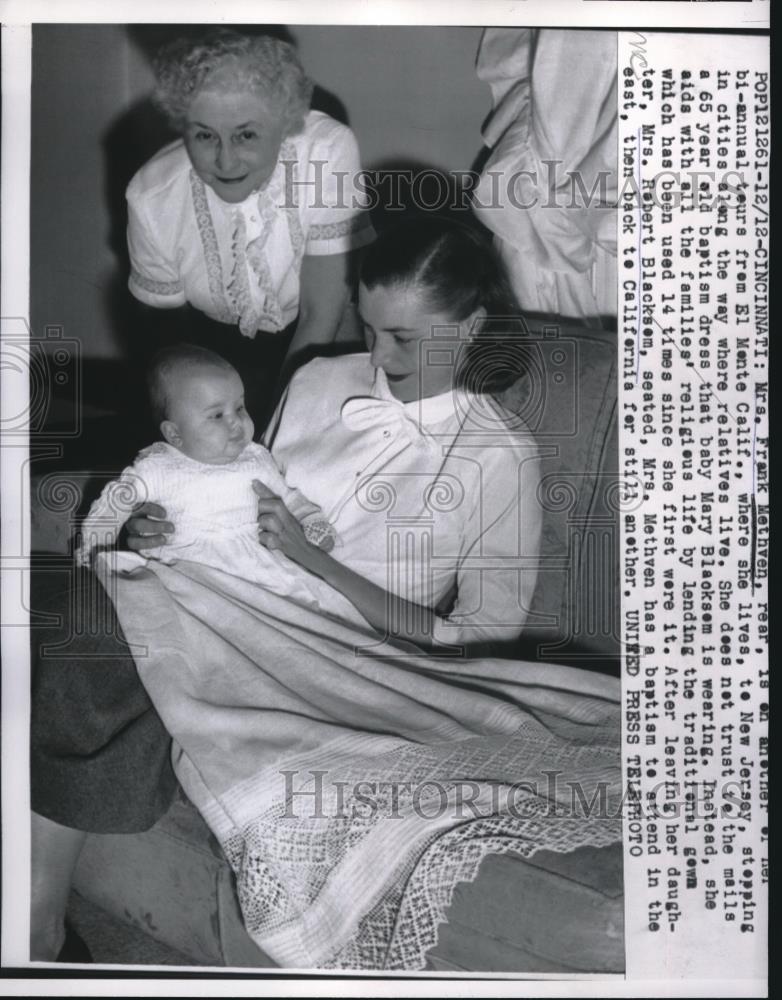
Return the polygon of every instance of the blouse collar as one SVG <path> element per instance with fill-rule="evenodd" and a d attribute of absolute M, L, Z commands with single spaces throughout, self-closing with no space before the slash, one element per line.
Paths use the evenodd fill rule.
<path fill-rule="evenodd" d="M 393 403 L 402 408 L 408 418 L 418 425 L 424 427 L 440 423 L 453 417 L 458 411 L 454 390 L 450 390 L 444 393 L 407 402 L 401 402 L 391 392 L 385 372 L 382 368 L 376 368 L 372 389 L 370 395 L 374 398 Z"/>

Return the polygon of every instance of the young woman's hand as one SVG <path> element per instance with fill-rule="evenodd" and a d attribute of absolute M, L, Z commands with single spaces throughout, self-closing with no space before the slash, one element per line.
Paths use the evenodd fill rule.
<path fill-rule="evenodd" d="M 433 631 L 436 613 L 430 608 L 399 598 L 340 563 L 331 555 L 309 541 L 301 525 L 289 512 L 280 498 L 258 481 L 253 481 L 253 488 L 258 498 L 259 542 L 269 549 L 277 549 L 341 593 L 382 636 L 405 640 L 425 649 L 433 645 Z M 390 609 L 393 614 L 389 620 Z"/>
<path fill-rule="evenodd" d="M 162 546 L 168 541 L 168 537 L 174 530 L 174 525 L 166 519 L 167 515 L 166 510 L 158 504 L 150 503 L 142 503 L 125 523 L 123 535 L 120 540 L 120 548 L 125 548 L 136 551 Z"/>
<path fill-rule="evenodd" d="M 258 537 L 261 544 L 270 550 L 278 549 L 289 558 L 306 568 L 312 569 L 320 550 L 308 540 L 301 524 L 289 511 L 281 499 L 263 484 L 256 480 L 252 483 L 254 492 L 258 498 Z"/>

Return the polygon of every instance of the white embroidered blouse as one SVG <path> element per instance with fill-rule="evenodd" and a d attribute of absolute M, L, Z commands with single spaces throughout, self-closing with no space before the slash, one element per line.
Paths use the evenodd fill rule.
<path fill-rule="evenodd" d="M 159 308 L 176 307 L 189 303 L 217 321 L 238 325 L 243 335 L 253 338 L 258 331 L 280 332 L 298 316 L 302 256 L 339 254 L 366 245 L 374 238 L 361 182 L 358 146 L 351 130 L 321 112 L 309 112 L 302 132 L 283 141 L 275 170 L 265 187 L 238 204 L 225 203 L 194 171 L 181 139 L 162 149 L 138 171 L 128 186 L 128 244 L 131 262 L 129 287 L 136 299 Z"/>

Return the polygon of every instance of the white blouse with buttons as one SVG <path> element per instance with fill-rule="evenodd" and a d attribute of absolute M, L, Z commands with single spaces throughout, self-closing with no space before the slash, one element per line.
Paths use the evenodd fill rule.
<path fill-rule="evenodd" d="M 267 442 L 287 481 L 319 505 L 336 530 L 338 541 L 332 555 L 366 579 L 409 601 L 435 609 L 457 590 L 447 615 L 437 619 L 434 641 L 468 647 L 517 638 L 526 619 L 536 580 L 542 513 L 537 495 L 540 473 L 537 446 L 525 425 L 486 397 L 455 391 L 405 404 L 394 399 L 382 370 L 372 368 L 366 353 L 333 359 L 317 359 L 296 373 L 267 433 Z"/>

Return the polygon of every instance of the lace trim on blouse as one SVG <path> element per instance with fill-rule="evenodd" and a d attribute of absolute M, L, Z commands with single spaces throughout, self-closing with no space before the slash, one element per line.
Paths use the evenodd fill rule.
<path fill-rule="evenodd" d="M 246 224 L 241 212 L 236 212 L 235 217 L 235 228 L 232 240 L 232 253 L 234 261 L 230 281 L 227 287 L 227 291 L 237 316 L 240 332 L 247 337 L 254 337 L 257 331 L 260 317 L 259 312 L 254 308 L 249 283 L 247 269 L 246 242 Z"/>
<path fill-rule="evenodd" d="M 284 328 L 283 314 L 273 279 L 265 247 L 273 220 L 273 207 L 263 192 L 259 197 L 259 209 L 264 226 L 260 236 L 245 247 L 246 228 L 243 216 L 240 216 L 239 230 L 243 234 L 235 251 L 237 258 L 236 267 L 241 269 L 246 279 L 248 262 L 263 294 L 263 307 L 259 310 L 253 310 L 251 303 L 249 315 L 240 322 L 240 330 L 247 336 L 254 336 L 260 327 L 277 333 Z M 254 322 L 254 329 L 248 329 Z M 246 291 L 250 294 L 248 285 Z"/>
<path fill-rule="evenodd" d="M 205 184 L 192 169 L 190 175 L 191 192 L 197 225 L 202 244 L 207 271 L 209 290 L 220 321 L 228 323 L 236 322 L 236 315 L 229 309 L 225 296 L 223 274 L 218 244 L 213 222 L 207 200 Z"/>
<path fill-rule="evenodd" d="M 260 328 L 270 332 L 280 332 L 285 326 L 283 315 L 265 248 L 276 214 L 272 197 L 268 189 L 258 194 L 258 209 L 264 226 L 260 236 L 248 244 L 246 225 L 242 212 L 236 212 L 232 246 L 233 265 L 229 282 L 225 282 L 214 225 L 207 201 L 205 186 L 195 172 L 191 171 L 191 188 L 197 225 L 202 244 L 211 296 L 221 320 L 230 323 L 238 322 L 240 333 L 253 339 Z M 285 211 L 291 243 L 298 262 L 303 253 L 304 237 L 297 210 L 293 207 L 286 207 Z M 252 270 L 263 296 L 263 304 L 259 309 L 255 306 L 248 276 L 248 267 Z M 295 147 L 283 145 L 282 152 L 285 157 L 295 157 Z"/>
<path fill-rule="evenodd" d="M 371 222 L 367 213 L 363 211 L 338 223 L 315 224 L 309 227 L 308 236 L 308 242 L 313 242 L 341 238 L 347 235 L 354 235 L 370 228 Z"/>
<path fill-rule="evenodd" d="M 279 179 L 258 194 L 257 205 L 263 227 L 260 235 L 248 243 L 246 222 L 241 211 L 236 211 L 231 250 L 233 261 L 230 278 L 226 284 L 217 238 L 204 184 L 194 171 L 190 172 L 191 191 L 197 226 L 203 250 L 210 293 L 220 321 L 239 324 L 240 333 L 253 339 L 260 328 L 268 332 L 280 332 L 285 326 L 283 312 L 266 251 L 266 244 L 280 210 L 275 203 L 280 185 Z M 281 210 L 284 216 L 294 257 L 293 268 L 299 268 L 307 243 L 342 238 L 371 228 L 371 223 L 366 211 L 339 222 L 311 225 L 305 237 L 298 209 L 285 197 Z M 160 294 L 175 294 L 182 291 L 182 283 L 152 283 L 140 278 L 139 284 L 149 291 L 156 291 Z M 282 144 L 278 162 L 293 163 L 294 182 L 299 171 L 296 147 L 287 140 Z M 249 277 L 251 271 L 262 297 L 262 305 L 256 305 Z"/>
<path fill-rule="evenodd" d="M 131 280 L 135 285 L 152 294 L 164 296 L 180 294 L 183 290 L 183 284 L 180 280 L 170 281 L 171 282 L 153 280 L 146 277 L 134 267 L 131 267 Z"/>

